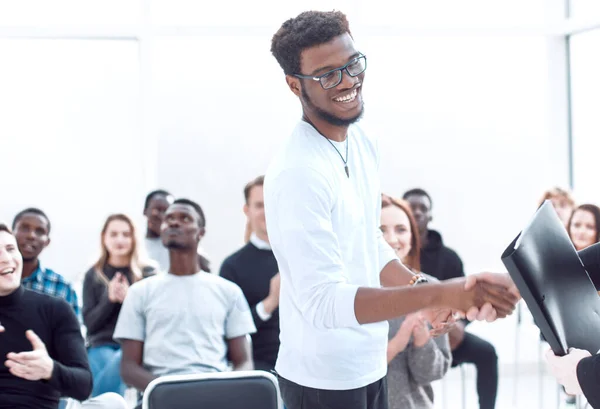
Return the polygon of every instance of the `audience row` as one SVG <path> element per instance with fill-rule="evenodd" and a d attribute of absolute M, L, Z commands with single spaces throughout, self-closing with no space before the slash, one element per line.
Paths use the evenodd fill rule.
<path fill-rule="evenodd" d="M 218 275 L 210 273 L 210 263 L 199 246 L 207 225 L 204 213 L 199 204 L 187 199 L 175 199 L 168 191 L 158 190 L 149 193 L 143 206 L 147 223 L 144 243 L 138 243 L 136 228 L 127 214 L 113 214 L 106 219 L 100 234 L 100 256 L 84 275 L 82 312 L 87 354 L 80 334 L 73 335 L 73 326 L 80 314 L 77 294 L 62 276 L 41 264 L 39 256 L 50 241 L 51 221 L 41 209 L 29 208 L 18 213 L 13 220 L 14 239 L 7 225 L 1 228 L 2 273 L 14 274 L 22 254 L 22 273 L 13 292 L 3 295 L 15 283 L 2 283 L 0 302 L 19 296 L 24 302 L 43 305 L 28 317 L 31 321 L 20 324 L 18 342 L 9 345 L 19 351 L 43 349 L 57 368 L 65 368 L 66 373 L 80 370 L 80 377 L 51 372 L 53 382 L 42 383 L 42 378 L 21 377 L 11 368 L 0 372 L 0 381 L 6 384 L 18 383 L 13 402 L 24 399 L 28 381 L 36 382 L 36 392 L 27 398 L 53 403 L 61 396 L 69 396 L 94 407 L 119 407 L 113 400 L 108 406 L 102 400 L 124 395 L 127 385 L 142 393 L 153 379 L 164 375 L 251 369 L 274 370 L 279 347 L 279 276 L 277 262 L 269 244 L 263 204 L 263 177 L 257 177 L 244 188 L 244 212 L 247 218 L 246 244 L 223 261 Z M 417 313 L 390 322 L 388 352 L 388 383 L 390 408 L 427 408 L 433 406 L 432 382 L 442 378 L 450 367 L 466 363 L 475 363 L 480 408 L 495 408 L 498 383 L 498 358 L 492 344 L 466 331 L 468 321 L 459 321 L 447 335 L 431 338 L 428 323 Z M 404 264 L 416 273 L 425 273 L 438 281 L 464 276 L 463 264 L 457 253 L 445 245 L 440 233 L 430 228 L 433 200 L 423 189 L 411 189 L 398 199 L 383 195 L 380 231 Z M 551 200 L 578 251 L 599 241 L 600 209 L 590 204 L 577 206 L 567 191 L 556 188 L 546 192 L 542 200 Z M 41 293 L 66 301 L 73 311 L 56 313 L 63 306 L 32 294 Z M 6 329 L 13 325 L 9 312 L 0 313 L 0 322 Z M 54 311 L 51 319 L 47 319 L 43 309 Z M 24 328 L 33 328 L 35 333 L 25 333 Z M 61 319 L 64 325 L 54 325 L 56 319 Z"/>

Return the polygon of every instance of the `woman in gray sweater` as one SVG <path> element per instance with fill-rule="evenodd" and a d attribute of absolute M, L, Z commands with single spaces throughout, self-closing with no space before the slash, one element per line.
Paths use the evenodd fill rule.
<path fill-rule="evenodd" d="M 389 338 L 387 354 L 388 368 L 388 401 L 390 409 L 426 409 L 433 408 L 433 392 L 431 383 L 442 378 L 450 367 L 452 358 L 447 335 L 434 338 L 430 336 L 428 325 L 418 313 L 389 321 Z M 386 240 L 395 250 L 398 256 L 406 266 L 418 273 L 419 269 L 420 246 L 416 223 L 408 204 L 403 201 L 384 196 L 382 200 L 381 229 Z"/>

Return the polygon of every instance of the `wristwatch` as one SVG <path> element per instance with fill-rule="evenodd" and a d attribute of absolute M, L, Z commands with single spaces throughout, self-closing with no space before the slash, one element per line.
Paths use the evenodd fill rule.
<path fill-rule="evenodd" d="M 429 281 L 426 277 L 421 274 L 415 274 L 411 279 L 409 283 L 409 285 L 411 285 L 412 286 L 421 284 L 426 283 Z"/>

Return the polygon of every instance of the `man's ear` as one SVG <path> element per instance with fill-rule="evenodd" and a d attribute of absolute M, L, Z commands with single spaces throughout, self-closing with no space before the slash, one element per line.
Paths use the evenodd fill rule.
<path fill-rule="evenodd" d="M 248 214 L 249 208 L 247 204 L 246 203 L 243 207 L 243 211 L 246 216 L 248 217 Z"/>
<path fill-rule="evenodd" d="M 44 249 L 48 247 L 50 244 L 51 240 L 49 236 L 48 237 L 45 244 L 44 245 Z"/>
<path fill-rule="evenodd" d="M 198 238 L 198 240 L 202 239 L 204 236 L 206 231 L 204 227 L 203 227 L 199 229 Z"/>
<path fill-rule="evenodd" d="M 298 97 L 302 96 L 301 95 L 301 86 L 300 79 L 296 77 L 290 75 L 286 75 L 286 81 L 290 90 Z"/>

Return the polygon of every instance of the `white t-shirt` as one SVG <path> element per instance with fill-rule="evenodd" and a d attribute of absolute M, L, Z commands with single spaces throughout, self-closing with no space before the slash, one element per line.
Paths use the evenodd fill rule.
<path fill-rule="evenodd" d="M 384 377 L 387 370 L 386 353 L 388 333 L 388 322 L 361 325 L 357 322 L 354 311 L 354 298 L 359 287 L 381 287 L 379 273 L 387 263 L 397 258 L 393 250 L 384 240 L 380 230 L 381 197 L 379 175 L 379 156 L 376 141 L 370 139 L 355 125 L 350 126 L 348 133 L 348 163 L 350 178 L 346 174 L 343 161 L 332 145 L 308 123 L 300 122 L 275 157 L 267 171 L 264 188 L 265 206 L 268 234 L 281 274 L 281 292 L 279 309 L 281 333 L 281 345 L 275 370 L 282 376 L 300 385 L 322 389 L 346 390 L 365 386 Z M 345 158 L 345 143 L 337 143 L 337 147 Z"/>
<path fill-rule="evenodd" d="M 114 334 L 114 340 L 130 339 L 144 342 L 143 366 L 155 375 L 187 374 L 228 370 L 227 351 L 227 340 L 256 332 L 251 312 L 241 289 L 235 284 L 218 276 L 203 272 L 188 276 L 178 276 L 171 274 L 156 275 L 137 282 L 131 286 L 122 306 Z"/>

